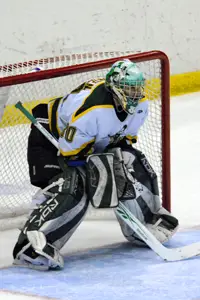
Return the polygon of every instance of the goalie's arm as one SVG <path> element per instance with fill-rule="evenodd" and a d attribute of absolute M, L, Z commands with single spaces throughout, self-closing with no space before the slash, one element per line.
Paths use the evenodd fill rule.
<path fill-rule="evenodd" d="M 80 128 L 80 124 L 75 124 L 71 125 L 67 125 L 67 126 L 59 138 L 58 142 L 58 146 L 60 154 L 65 157 L 69 158 L 73 157 L 82 158 L 90 152 L 93 145 L 95 141 L 95 136 L 91 136 L 91 135 L 85 132 L 84 128 L 82 129 Z"/>
<path fill-rule="evenodd" d="M 121 140 L 115 146 L 125 149 L 133 146 L 138 140 L 138 136 L 140 128 L 143 126 L 148 116 L 149 103 L 150 102 L 146 100 L 140 103 L 139 103 L 138 107 L 136 111 L 137 114 L 141 114 L 141 118 L 138 121 L 138 122 L 137 126 L 133 126 L 135 125 L 134 123 L 131 127 L 130 125 L 130 133 L 128 134 Z M 113 147 L 111 146 L 113 145 L 109 145 L 109 148 Z M 135 122 L 133 117 L 133 123 Z"/>
<path fill-rule="evenodd" d="M 58 149 L 60 154 L 66 158 L 76 157 L 83 158 L 91 149 L 95 141 L 96 129 L 94 118 L 86 116 L 82 117 L 72 124 L 67 125 L 59 137 L 58 141 L 46 130 L 22 104 L 20 101 L 14 106 L 18 109 L 37 127 L 40 132 L 44 134 L 49 141 Z M 89 130 L 86 128 L 92 128 Z"/>

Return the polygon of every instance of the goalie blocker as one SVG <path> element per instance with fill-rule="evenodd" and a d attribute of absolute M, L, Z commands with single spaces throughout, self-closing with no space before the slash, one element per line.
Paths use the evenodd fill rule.
<path fill-rule="evenodd" d="M 113 166 L 114 166 L 114 153 L 107 153 L 105 154 L 95 154 L 91 155 L 87 158 L 86 171 L 87 177 L 86 175 L 87 181 L 87 191 L 88 197 L 90 201 L 94 208 L 112 208 L 117 207 L 118 203 L 118 196 L 115 177 L 114 170 Z"/>
<path fill-rule="evenodd" d="M 40 204 L 32 212 L 20 235 L 13 252 L 14 258 L 14 264 L 20 265 L 43 270 L 52 269 L 61 269 L 64 265 L 63 259 L 59 251 L 68 240 L 81 222 L 87 210 L 90 200 L 94 207 L 99 209 L 102 207 L 117 207 L 119 201 L 123 201 L 123 203 L 133 215 L 137 217 L 160 242 L 164 242 L 168 240 L 176 230 L 178 225 L 178 221 L 160 205 L 156 175 L 143 154 L 137 150 L 130 147 L 127 151 L 123 151 L 119 148 L 110 149 L 108 153 L 97 155 L 92 155 L 88 157 L 86 167 L 67 167 L 62 164 L 63 172 L 51 180 L 50 185 L 45 189 L 36 194 L 33 200 L 33 204 Z M 144 243 L 119 215 L 116 209 L 116 215 L 124 235 L 131 243 Z"/>

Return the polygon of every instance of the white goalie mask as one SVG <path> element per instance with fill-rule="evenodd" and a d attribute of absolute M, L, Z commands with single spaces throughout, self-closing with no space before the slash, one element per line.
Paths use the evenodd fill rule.
<path fill-rule="evenodd" d="M 140 99 L 144 98 L 144 93 L 145 79 L 143 74 L 136 65 L 136 64 L 127 59 L 128 60 L 118 61 L 113 64 L 110 70 L 106 76 L 106 86 L 110 88 L 113 93 L 114 99 L 118 108 L 120 105 L 123 110 L 130 114 L 134 114 L 136 106 L 137 106 Z"/>

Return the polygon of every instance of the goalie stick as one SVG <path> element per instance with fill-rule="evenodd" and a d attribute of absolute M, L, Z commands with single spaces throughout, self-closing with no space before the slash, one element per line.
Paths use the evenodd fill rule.
<path fill-rule="evenodd" d="M 200 255 L 200 242 L 195 243 L 185 246 L 177 248 L 168 248 L 160 243 L 148 229 L 129 211 L 123 203 L 119 201 L 119 204 L 115 211 L 117 214 L 140 238 L 142 240 L 158 255 L 163 259 L 167 261 L 178 261 L 194 257 Z M 14 106 L 18 109 L 28 118 L 53 145 L 58 149 L 58 141 L 41 125 L 27 109 L 23 106 L 21 102 L 19 102 Z"/>
<path fill-rule="evenodd" d="M 161 244 L 147 228 L 129 211 L 123 203 L 119 201 L 119 205 L 118 206 L 115 210 L 120 218 L 136 233 L 154 252 L 162 258 L 167 261 L 177 261 L 186 259 L 194 257 L 200 255 L 200 242 L 195 243 L 185 246 L 177 248 L 168 248 Z"/>
<path fill-rule="evenodd" d="M 58 143 L 56 139 L 44 128 L 30 112 L 24 107 L 20 101 L 15 104 L 15 107 L 21 111 L 38 129 L 58 150 Z"/>

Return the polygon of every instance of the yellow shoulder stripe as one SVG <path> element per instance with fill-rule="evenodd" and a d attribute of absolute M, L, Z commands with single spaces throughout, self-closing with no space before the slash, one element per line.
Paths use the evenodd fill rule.
<path fill-rule="evenodd" d="M 148 100 L 146 97 L 145 95 L 145 97 L 139 100 L 139 104 L 140 103 L 144 102 Z"/>
<path fill-rule="evenodd" d="M 113 108 L 113 105 L 97 105 L 95 106 L 94 106 L 86 110 L 77 116 L 74 115 L 76 114 L 73 114 L 71 123 L 75 122 L 76 120 L 86 114 L 95 109 L 100 108 Z"/>
<path fill-rule="evenodd" d="M 82 113 L 76 116 L 77 111 L 82 107 L 87 99 L 98 86 L 105 82 L 105 80 L 100 81 L 98 84 L 94 85 L 94 87 L 92 87 L 90 92 L 83 100 L 83 101 L 76 111 L 73 113 L 71 122 L 73 123 L 74 122 L 79 118 L 81 117 L 90 111 L 98 107 L 101 107 L 101 106 L 97 106 L 95 108 L 95 106 L 90 108 Z M 114 107 L 110 105 L 110 107 L 106 107 L 109 108 Z M 103 104 L 102 107 L 103 107 L 107 108 L 105 107 L 106 105 L 103 106 Z"/>

